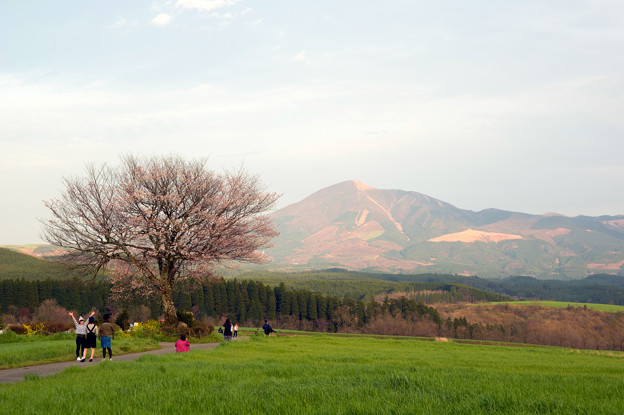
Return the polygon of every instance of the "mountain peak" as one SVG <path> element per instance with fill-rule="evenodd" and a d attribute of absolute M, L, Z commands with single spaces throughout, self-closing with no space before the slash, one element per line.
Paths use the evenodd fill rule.
<path fill-rule="evenodd" d="M 334 189 L 346 191 L 355 189 L 358 192 L 363 192 L 369 190 L 375 190 L 375 188 L 357 180 L 349 180 L 334 185 L 327 188 L 328 189 L 334 188 Z"/>

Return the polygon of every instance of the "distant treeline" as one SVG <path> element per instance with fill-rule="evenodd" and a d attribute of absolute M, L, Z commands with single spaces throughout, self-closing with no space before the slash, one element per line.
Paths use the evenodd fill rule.
<path fill-rule="evenodd" d="M 294 290 L 307 290 L 341 298 L 346 297 L 367 302 L 376 295 L 427 290 L 432 291 L 440 291 L 440 298 L 428 294 L 413 297 L 425 303 L 464 301 L 456 297 L 446 285 L 451 284 L 459 284 L 490 293 L 486 294 L 476 291 L 467 294 L 466 289 L 455 288 L 476 301 L 505 301 L 507 298 L 495 298 L 496 294 L 522 299 L 530 299 L 596 303 L 624 305 L 624 276 L 608 275 L 593 275 L 581 280 L 542 280 L 529 277 L 513 277 L 502 279 L 487 279 L 476 276 L 465 276 L 445 274 L 398 274 L 363 272 L 353 272 L 337 268 L 327 270 L 293 273 L 254 271 L 238 276 L 241 279 L 262 281 L 266 285 L 277 286 L 283 281 L 287 288 Z M 33 281 L 50 279 L 71 280 L 78 275 L 62 263 L 40 259 L 4 248 L 0 248 L 0 281 L 7 279 Z M 29 298 L 21 298 L 15 301 L 33 305 L 33 293 Z M 438 287 L 423 287 L 422 283 L 438 283 Z M 148 306 L 153 309 L 154 304 Z"/>
<path fill-rule="evenodd" d="M 330 279 L 326 277 L 336 277 L 338 274 L 329 274 L 317 273 L 311 274 L 315 279 L 302 278 L 298 279 L 296 274 L 288 274 L 248 273 L 244 277 L 257 279 L 269 285 L 277 285 L 283 282 L 287 288 L 308 290 L 338 297 L 344 297 L 369 301 L 374 297 L 387 295 L 409 293 L 409 298 L 414 298 L 418 301 L 428 304 L 438 303 L 481 302 L 510 301 L 511 297 L 502 294 L 486 291 L 458 283 L 434 282 L 396 282 L 366 278 L 348 279 Z"/>
<path fill-rule="evenodd" d="M 420 283 L 460 284 L 481 290 L 521 299 L 530 299 L 624 305 L 624 276 L 600 274 L 590 276 L 581 280 L 542 280 L 531 277 L 520 276 L 501 279 L 487 279 L 474 276 L 465 276 L 445 274 L 398 274 L 355 272 L 338 269 L 304 272 L 297 273 L 253 272 L 254 277 L 271 285 L 283 280 L 288 287 L 293 287 L 316 290 L 325 293 L 331 292 L 335 295 L 367 299 L 371 296 L 385 292 L 401 292 L 410 291 L 410 284 L 415 284 L 415 291 Z M 485 300 L 489 301 L 506 301 L 504 300 Z M 435 302 L 427 300 L 428 303 Z"/>
<path fill-rule="evenodd" d="M 179 310 L 192 311 L 196 318 L 211 317 L 217 319 L 224 316 L 240 322 L 250 321 L 258 322 L 265 318 L 274 320 L 286 318 L 304 321 L 323 320 L 327 330 L 331 330 L 333 324 L 336 328 L 339 321 L 348 320 L 362 326 L 375 315 L 386 313 L 391 315 L 424 316 L 440 325 L 442 323 L 436 310 L 408 298 L 388 299 L 381 305 L 372 302 L 367 305 L 361 300 L 324 295 L 307 290 L 289 290 L 282 284 L 272 287 L 256 281 L 239 280 L 235 279 L 203 284 L 183 282 L 178 285 L 174 295 L 175 304 Z M 101 311 L 128 308 L 147 307 L 153 319 L 161 315 L 161 305 L 154 299 L 145 301 L 138 299 L 122 303 L 117 303 L 110 300 L 110 284 L 106 282 L 95 282 L 85 283 L 78 279 L 68 280 L 43 280 L 43 281 L 9 280 L 0 281 L 0 314 L 10 314 L 17 318 L 27 310 L 32 313 L 47 299 L 55 299 L 59 305 L 69 310 L 80 310 L 81 314 L 93 308 Z"/>
<path fill-rule="evenodd" d="M 624 316 L 620 313 L 607 313 L 571 307 L 560 309 L 540 307 L 500 305 L 476 307 L 464 304 L 436 305 L 437 309 L 415 300 L 418 295 L 433 296 L 440 295 L 458 299 L 479 291 L 455 284 L 447 284 L 448 291 L 434 290 L 406 292 L 410 298 L 398 293 L 383 295 L 376 301 L 326 295 L 308 290 L 287 288 L 284 283 L 274 286 L 252 280 L 227 279 L 211 283 L 182 283 L 177 286 L 174 297 L 177 310 L 193 312 L 194 318 L 219 324 L 227 317 L 245 326 L 260 326 L 262 319 L 271 319 L 278 330 L 286 328 L 315 331 L 433 337 L 451 337 L 463 339 L 522 342 L 581 348 L 624 350 Z M 0 325 L 67 320 L 67 310 L 73 310 L 83 314 L 94 308 L 102 313 L 108 311 L 118 316 L 126 314 L 130 322 L 161 317 L 161 307 L 157 300 L 136 299 L 121 303 L 110 300 L 110 284 L 99 281 L 86 283 L 80 280 L 49 280 L 40 281 L 10 280 L 0 281 Z M 424 286 L 430 288 L 441 288 L 439 283 Z M 49 299 L 57 300 L 51 305 Z"/>

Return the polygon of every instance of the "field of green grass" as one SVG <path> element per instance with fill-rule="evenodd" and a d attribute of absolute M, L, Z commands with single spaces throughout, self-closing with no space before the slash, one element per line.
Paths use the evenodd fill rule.
<path fill-rule="evenodd" d="M 624 306 L 620 305 L 600 304 L 588 303 L 568 302 L 546 301 L 510 301 L 506 302 L 500 302 L 480 303 L 481 305 L 486 304 L 499 304 L 522 305 L 535 305 L 547 307 L 563 308 L 567 308 L 568 306 L 577 307 L 586 307 L 590 309 L 598 311 L 615 312 L 624 312 Z"/>
<path fill-rule="evenodd" d="M 184 413 L 261 414 L 349 414 L 432 413 L 475 414 L 488 413 L 509 414 L 520 413 L 621 414 L 624 407 L 624 353 L 580 351 L 560 348 L 487 346 L 390 338 L 284 335 L 275 337 L 247 336 L 238 341 L 224 343 L 214 351 L 196 350 L 189 353 L 143 357 L 132 362 L 108 361 L 89 367 L 73 367 L 59 374 L 44 378 L 30 377 L 23 383 L 0 385 L 0 412 L 20 414 L 51 413 L 83 413 L 104 412 L 125 414 Z"/>
<path fill-rule="evenodd" d="M 75 360 L 75 352 L 76 346 L 74 334 L 61 333 L 47 337 L 39 336 L 18 336 L 10 331 L 0 335 L 0 369 L 14 368 L 49 363 L 61 362 Z M 113 341 L 112 348 L 114 355 L 124 354 L 156 349 L 159 347 L 157 341 L 145 338 L 118 338 Z M 101 349 L 97 347 L 95 356 L 101 357 Z"/>

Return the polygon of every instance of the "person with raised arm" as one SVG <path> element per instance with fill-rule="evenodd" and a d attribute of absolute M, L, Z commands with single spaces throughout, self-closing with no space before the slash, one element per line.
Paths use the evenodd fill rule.
<path fill-rule="evenodd" d="M 83 352 L 86 353 L 86 326 L 84 323 L 84 319 L 81 315 L 77 321 L 72 311 L 69 314 L 72 318 L 75 325 L 76 343 L 76 361 L 84 361 L 81 356 Z M 89 317 L 91 317 L 96 313 L 93 311 Z"/>

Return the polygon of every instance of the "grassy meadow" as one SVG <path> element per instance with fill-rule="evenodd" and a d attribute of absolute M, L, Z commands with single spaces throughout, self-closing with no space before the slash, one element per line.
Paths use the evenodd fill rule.
<path fill-rule="evenodd" d="M 91 367 L 73 367 L 59 374 L 44 378 L 30 377 L 23 383 L 0 385 L 0 413 L 33 414 L 42 412 L 69 414 L 103 412 L 126 414 L 181 413 L 264 414 L 339 414 L 444 413 L 463 414 L 492 413 L 507 414 L 520 413 L 621 414 L 624 409 L 624 354 L 613 352 L 590 352 L 559 348 L 486 346 L 405 339 L 295 335 L 274 337 L 246 336 L 238 341 L 225 343 L 214 350 L 196 350 L 189 353 L 154 356 L 147 355 L 132 362 L 106 361 Z"/>
<path fill-rule="evenodd" d="M 492 304 L 499 304 L 522 305 L 534 305 L 546 307 L 565 308 L 569 306 L 576 307 L 586 307 L 595 311 L 616 312 L 624 312 L 624 306 L 620 305 L 587 303 L 569 302 L 547 301 L 507 301 L 505 302 L 501 302 L 479 303 L 475 305 Z"/>
<path fill-rule="evenodd" d="M 39 336 L 35 335 L 29 336 L 18 336 L 9 331 L 0 335 L 0 369 L 14 368 L 49 363 L 61 362 L 75 360 L 76 343 L 74 334 L 61 333 L 50 336 Z M 145 338 L 130 338 L 116 337 L 112 344 L 113 354 L 116 355 L 151 350 L 158 348 L 158 342 L 154 340 Z M 101 357 L 101 348 L 97 347 L 94 357 Z"/>

